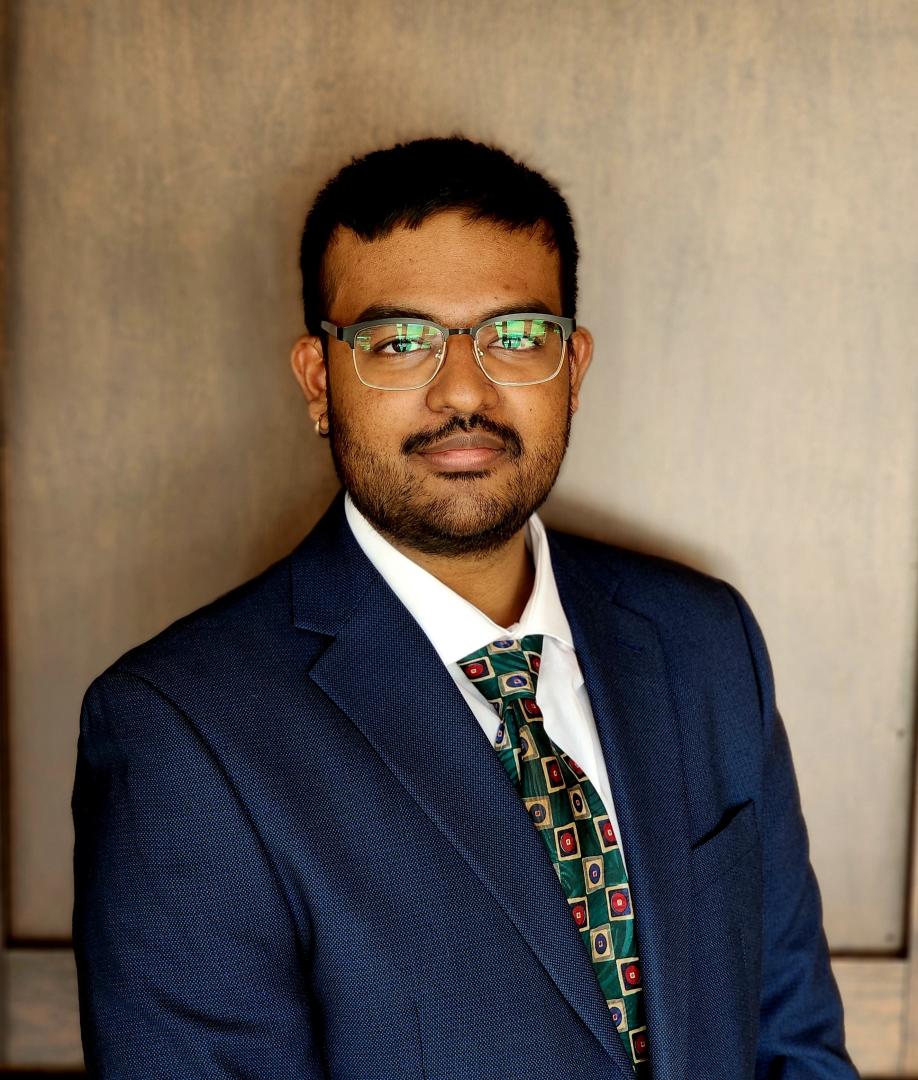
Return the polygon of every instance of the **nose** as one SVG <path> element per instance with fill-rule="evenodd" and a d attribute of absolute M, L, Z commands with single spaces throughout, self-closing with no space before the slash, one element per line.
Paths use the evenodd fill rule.
<path fill-rule="evenodd" d="M 428 388 L 427 405 L 433 412 L 445 411 L 467 414 L 488 409 L 494 406 L 498 400 L 497 388 L 486 376 L 477 362 L 472 338 L 468 333 L 448 336 L 445 347 L 446 355 L 442 367 Z"/>

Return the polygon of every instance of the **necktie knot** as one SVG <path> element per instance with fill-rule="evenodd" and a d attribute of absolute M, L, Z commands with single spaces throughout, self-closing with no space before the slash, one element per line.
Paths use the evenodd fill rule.
<path fill-rule="evenodd" d="M 465 675 L 501 713 L 503 703 L 510 700 L 535 700 L 543 639 L 543 635 L 528 635 L 519 639 L 503 638 L 494 641 L 459 660 L 460 667 Z"/>

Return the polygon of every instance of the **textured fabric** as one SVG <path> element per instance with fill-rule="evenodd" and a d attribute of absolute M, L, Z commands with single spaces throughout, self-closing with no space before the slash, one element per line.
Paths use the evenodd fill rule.
<path fill-rule="evenodd" d="M 534 567 L 534 585 L 519 620 L 508 627 L 500 627 L 478 609 L 392 545 L 358 510 L 347 494 L 344 501 L 346 520 L 361 549 L 426 634 L 492 745 L 499 721 L 491 704 L 462 673 L 458 660 L 483 642 L 500 638 L 539 634 L 543 636 L 542 661 L 538 694 L 547 734 L 579 762 L 596 786 L 615 831 L 619 831 L 616 811 L 593 712 L 555 580 L 547 535 L 538 514 L 531 515 L 525 532 Z M 622 859 L 627 863 L 627 848 L 620 844 Z"/>
<path fill-rule="evenodd" d="M 648 1037 L 643 1005 L 643 991 L 631 893 L 620 854 L 617 835 L 593 784 L 574 759 L 560 750 L 545 733 L 542 714 L 536 700 L 543 642 L 541 635 L 528 635 L 518 639 L 498 639 L 460 659 L 461 670 L 491 702 L 501 719 L 494 746 L 546 847 L 615 1025 L 637 1075 L 647 1075 Z"/>
<path fill-rule="evenodd" d="M 73 930 L 84 1053 L 95 1080 L 534 1080 L 629 1080 L 633 1075 L 545 848 L 505 771 L 427 638 L 352 538 L 340 497 L 296 549 L 257 576 L 125 652 L 93 680 L 84 698 L 72 803 L 76 839 Z M 857 1080 L 844 1048 L 841 1004 L 830 966 L 791 759 L 760 631 L 742 598 L 722 582 L 668 562 L 549 531 L 552 562 L 616 792 L 638 922 L 654 1080 Z"/>

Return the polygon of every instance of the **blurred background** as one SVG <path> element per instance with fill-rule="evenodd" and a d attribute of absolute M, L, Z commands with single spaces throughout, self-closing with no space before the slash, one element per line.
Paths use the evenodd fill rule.
<path fill-rule="evenodd" d="M 2 1068 L 22 1076 L 81 1069 L 75 977 L 70 942 L 73 837 L 70 807 L 80 700 L 90 680 L 122 652 L 286 554 L 320 516 L 337 487 L 325 443 L 316 438 L 288 365 L 289 345 L 302 330 L 296 248 L 304 214 L 321 183 L 353 155 L 416 136 L 458 133 L 497 143 L 554 179 L 571 202 L 582 248 L 580 320 L 594 331 L 597 349 L 561 478 L 543 517 L 568 530 L 667 555 L 734 582 L 747 597 L 766 634 L 793 749 L 853 1055 L 867 1077 L 918 1076 L 918 893 L 915 886 L 915 693 L 918 413 L 918 6 L 913 0 L 425 0 L 8 0 L 2 10 L 3 523 Z"/>

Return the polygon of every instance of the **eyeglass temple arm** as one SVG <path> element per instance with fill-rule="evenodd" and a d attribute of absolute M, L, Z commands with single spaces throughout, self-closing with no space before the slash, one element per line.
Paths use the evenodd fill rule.
<path fill-rule="evenodd" d="M 345 340 L 345 328 L 339 326 L 323 319 L 320 323 L 320 327 L 332 335 L 338 340 Z"/>

